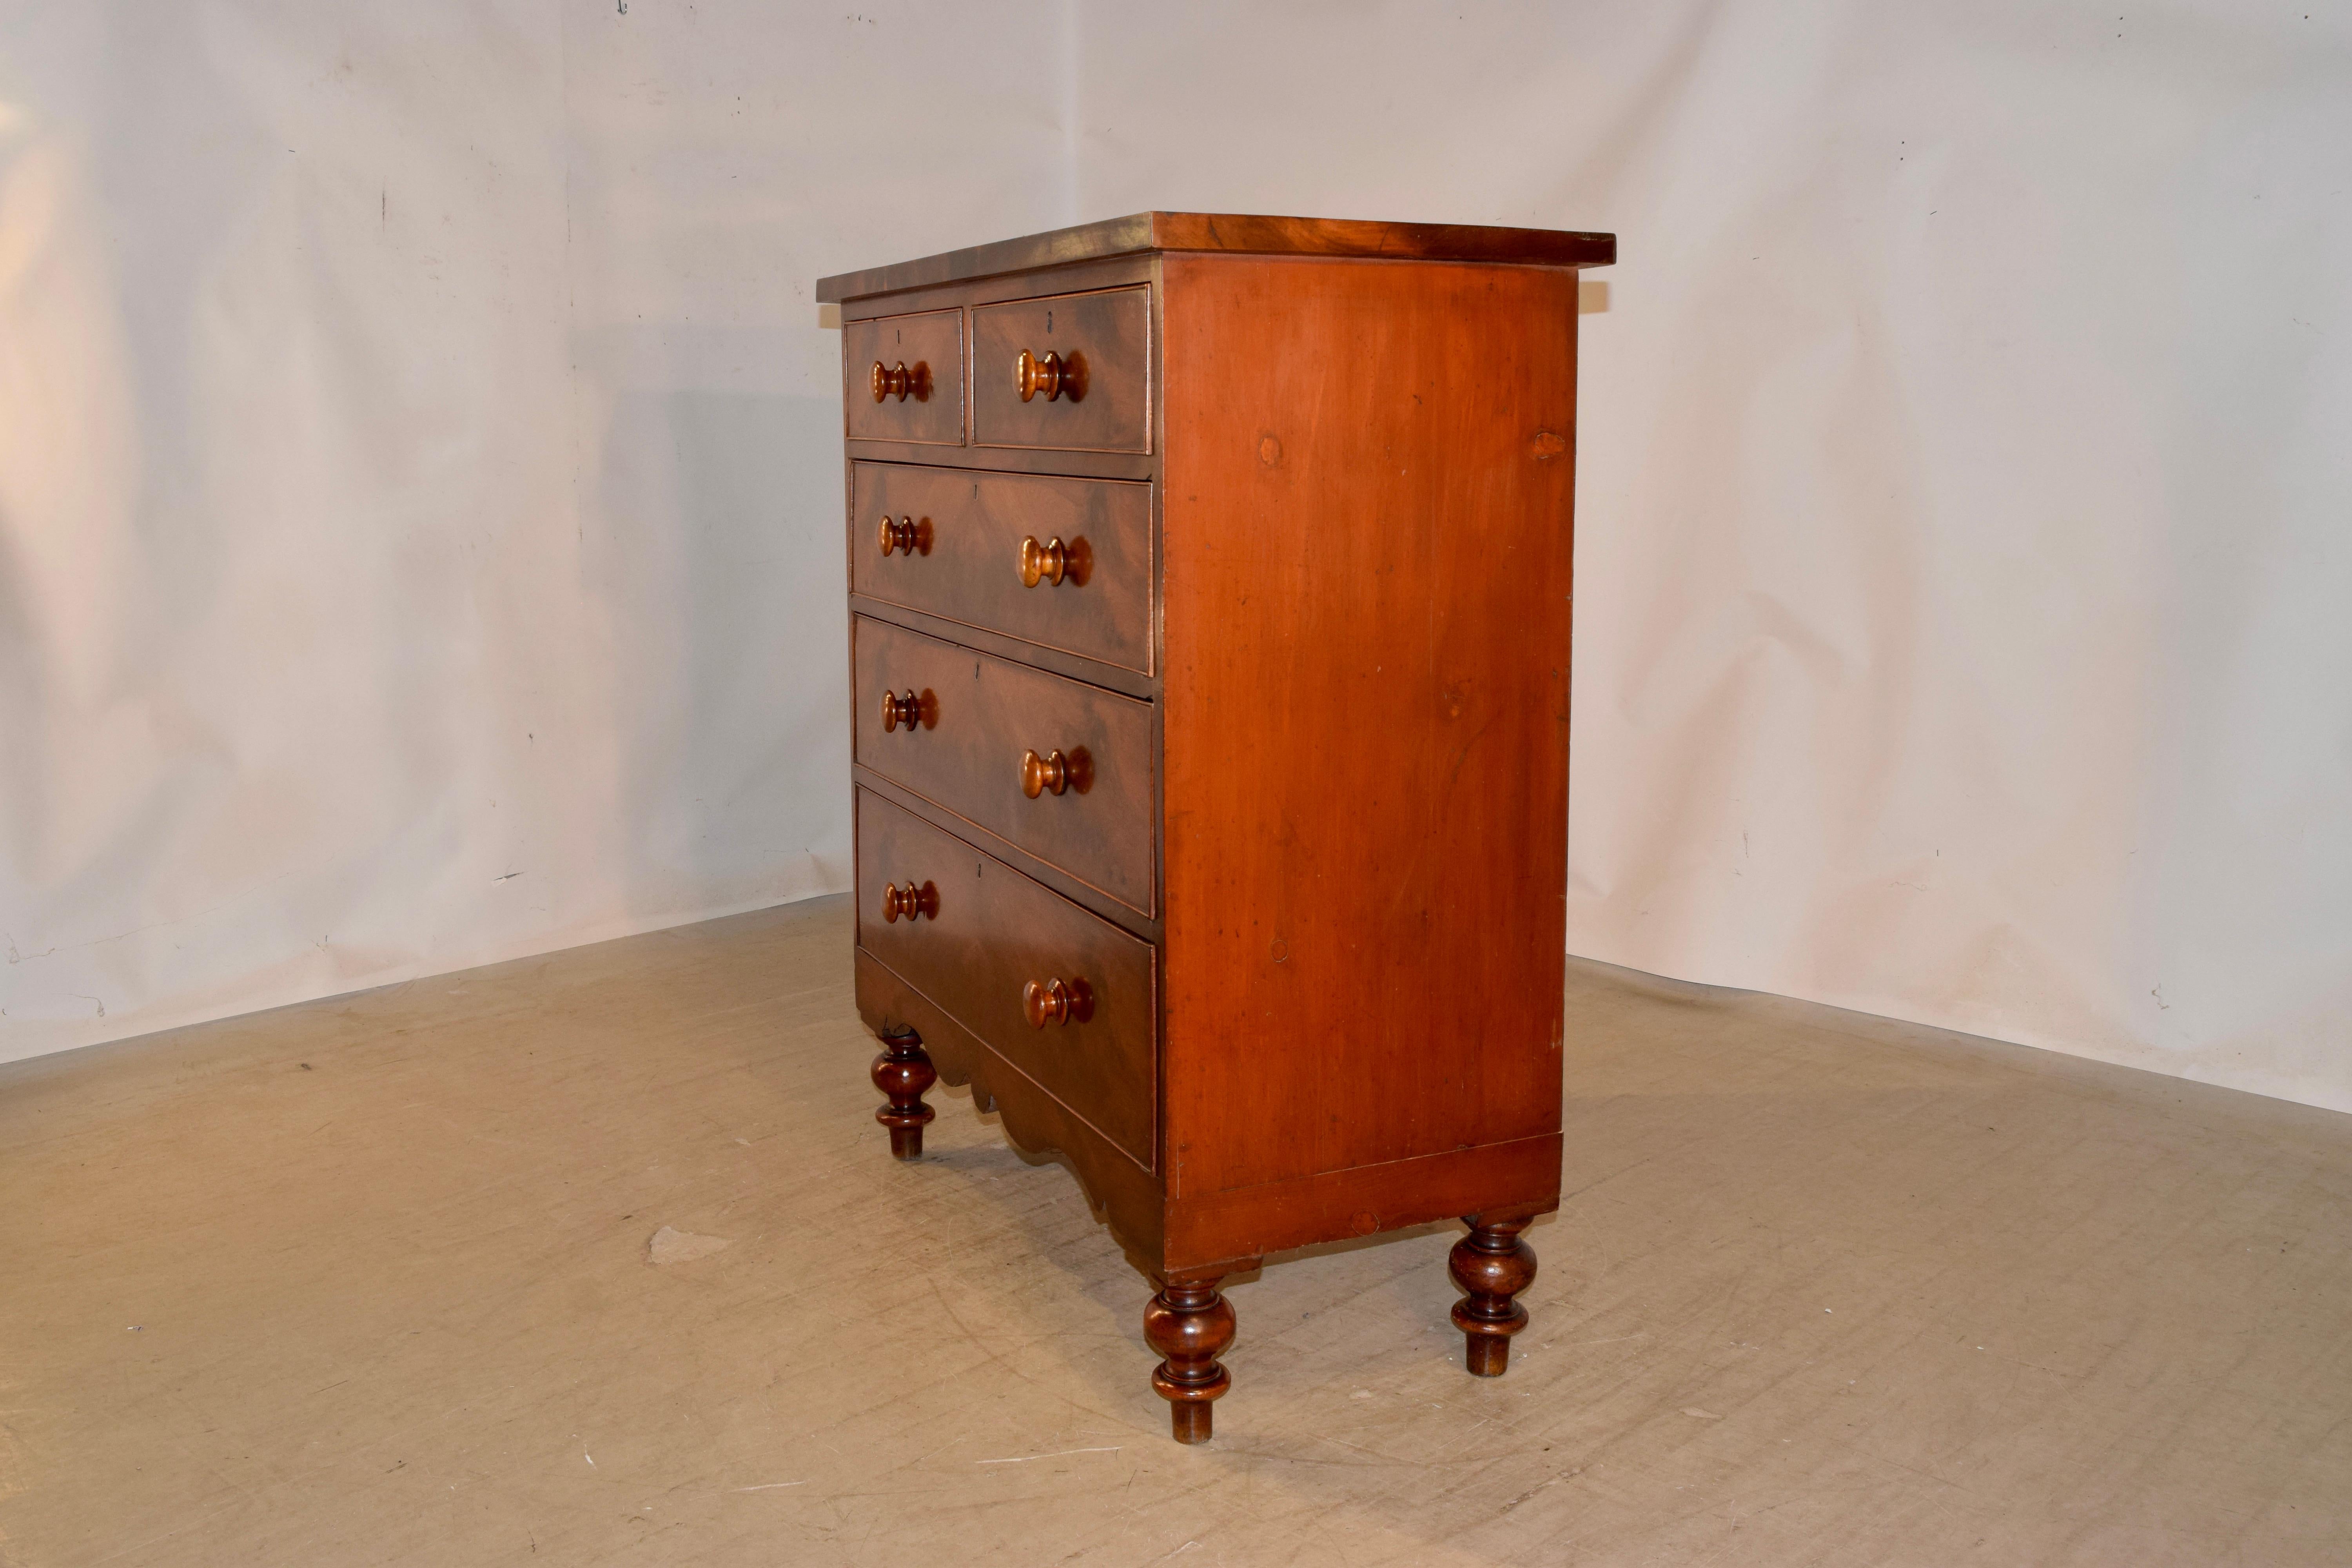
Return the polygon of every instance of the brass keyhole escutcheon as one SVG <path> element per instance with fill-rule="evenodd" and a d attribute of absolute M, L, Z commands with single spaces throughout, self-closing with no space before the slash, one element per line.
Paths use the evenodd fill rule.
<path fill-rule="evenodd" d="M 921 917 L 938 918 L 939 896 L 935 884 L 926 880 L 919 889 L 911 880 L 903 889 L 894 884 L 887 883 L 882 901 L 882 910 L 886 923 L 896 921 L 903 917 L 910 922 Z"/>
<path fill-rule="evenodd" d="M 903 728 L 912 732 L 929 716 L 925 710 L 929 699 L 927 694 L 920 696 L 911 689 L 901 694 L 886 693 L 882 702 L 881 715 L 885 732 Z"/>
<path fill-rule="evenodd" d="M 1066 1023 L 1088 1021 L 1092 1015 L 1094 999 L 1090 985 L 1081 978 L 1066 981 L 1055 977 L 1045 982 L 1031 981 L 1024 986 L 1023 1004 L 1025 1016 L 1034 1027 L 1043 1029 L 1048 1022 Z"/>

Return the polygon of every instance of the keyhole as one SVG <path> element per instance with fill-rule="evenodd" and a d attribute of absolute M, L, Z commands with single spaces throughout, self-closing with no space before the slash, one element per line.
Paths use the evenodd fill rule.
<path fill-rule="evenodd" d="M 1046 320 L 1046 327 L 1047 334 L 1051 335 L 1053 329 L 1053 312 L 1049 310 Z"/>

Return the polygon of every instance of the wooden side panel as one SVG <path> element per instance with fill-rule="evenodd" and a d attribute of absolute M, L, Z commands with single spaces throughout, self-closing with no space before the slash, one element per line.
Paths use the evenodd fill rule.
<path fill-rule="evenodd" d="M 1559 1124 L 1575 347 L 1575 275 L 1540 268 L 1175 255 L 1164 258 L 1164 1176 L 1173 1199 L 1557 1132 Z"/>

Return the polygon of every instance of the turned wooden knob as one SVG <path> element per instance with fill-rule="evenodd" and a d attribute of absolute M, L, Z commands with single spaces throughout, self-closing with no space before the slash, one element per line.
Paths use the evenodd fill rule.
<path fill-rule="evenodd" d="M 887 882 L 881 909 L 887 924 L 903 918 L 910 922 L 921 917 L 938 918 L 939 898 L 936 886 L 928 880 L 918 889 L 910 880 L 904 889 Z"/>
<path fill-rule="evenodd" d="M 886 732 L 904 727 L 910 731 L 916 729 L 923 717 L 923 700 L 910 689 L 902 694 L 885 694 L 880 713 Z"/>
<path fill-rule="evenodd" d="M 1024 1014 L 1034 1027 L 1043 1029 L 1048 1022 L 1086 1022 L 1092 1015 L 1092 994 L 1087 983 L 1079 978 L 1066 982 L 1057 978 L 1042 983 L 1031 980 L 1024 988 L 1023 1000 Z"/>
<path fill-rule="evenodd" d="M 1024 348 L 1016 360 L 1016 388 L 1023 402 L 1029 402 L 1041 391 L 1049 402 L 1061 396 L 1066 385 L 1066 368 L 1057 353 L 1050 352 L 1041 360 L 1035 358 Z"/>
<path fill-rule="evenodd" d="M 902 517 L 895 522 L 886 515 L 880 520 L 878 538 L 880 552 L 887 557 L 895 552 L 913 556 L 927 542 L 923 536 L 928 531 L 927 525 L 918 525 L 911 517 Z"/>
<path fill-rule="evenodd" d="M 878 360 L 873 363 L 869 379 L 870 389 L 875 402 L 879 403 L 893 395 L 903 402 L 915 388 L 923 368 L 919 365 L 911 372 L 903 361 L 888 369 Z"/>
<path fill-rule="evenodd" d="M 1026 536 L 1022 541 L 1019 552 L 1019 570 L 1024 586 L 1034 587 L 1042 579 L 1056 585 L 1062 583 L 1070 564 L 1069 552 L 1058 537 L 1043 545 L 1033 536 Z"/>
<path fill-rule="evenodd" d="M 1072 782 L 1073 770 L 1068 757 L 1057 748 L 1042 757 L 1033 750 L 1024 752 L 1021 765 L 1021 776 L 1024 794 L 1034 800 L 1047 790 L 1058 795 L 1064 793 Z"/>

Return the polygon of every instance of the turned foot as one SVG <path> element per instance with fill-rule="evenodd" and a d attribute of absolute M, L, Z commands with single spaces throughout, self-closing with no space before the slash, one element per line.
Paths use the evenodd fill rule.
<path fill-rule="evenodd" d="M 1465 1358 L 1468 1372 L 1480 1376 L 1499 1376 L 1507 1370 L 1510 1337 L 1528 1325 L 1528 1312 L 1512 1299 L 1535 1279 L 1538 1262 L 1531 1247 L 1518 1237 L 1528 1220 L 1514 1219 L 1483 1223 L 1478 1215 L 1466 1217 L 1472 1231 L 1454 1246 L 1449 1256 L 1449 1272 L 1456 1284 L 1469 1293 L 1452 1311 L 1452 1321 L 1466 1335 Z"/>
<path fill-rule="evenodd" d="M 870 1072 L 874 1082 L 888 1100 L 875 1118 L 890 1131 L 892 1154 L 900 1160 L 912 1160 L 922 1153 L 922 1128 L 934 1119 L 935 1111 L 923 1101 L 922 1095 L 937 1080 L 937 1072 L 923 1047 L 919 1035 L 911 1029 L 881 1037 L 885 1051 L 875 1059 Z"/>
<path fill-rule="evenodd" d="M 1230 1346 L 1235 1332 L 1235 1315 L 1213 1279 L 1165 1282 L 1146 1307 L 1144 1327 L 1147 1342 L 1165 1358 L 1152 1374 L 1152 1388 L 1171 1404 L 1172 1435 L 1179 1443 L 1202 1443 L 1212 1436 L 1212 1403 L 1228 1391 L 1232 1379 L 1216 1358 Z"/>

